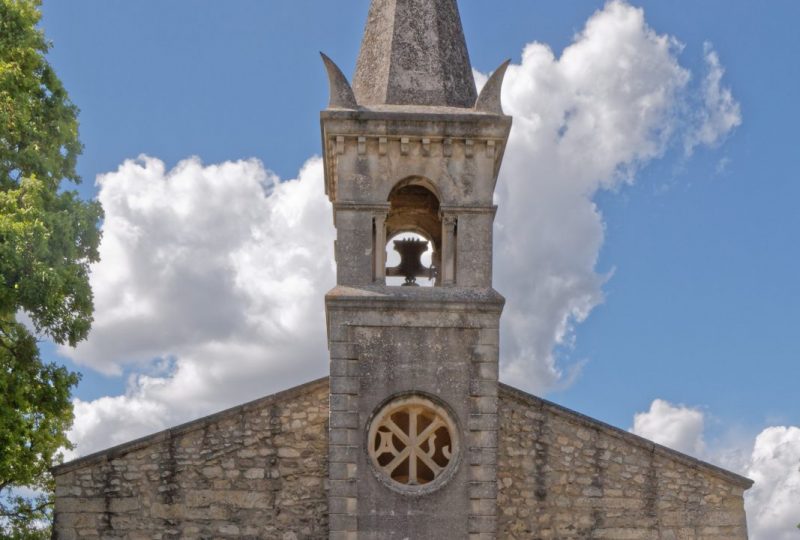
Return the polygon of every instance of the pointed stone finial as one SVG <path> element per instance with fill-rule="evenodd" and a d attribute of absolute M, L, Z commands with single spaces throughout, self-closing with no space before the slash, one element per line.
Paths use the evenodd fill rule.
<path fill-rule="evenodd" d="M 502 63 L 491 75 L 481 91 L 474 108 L 476 111 L 503 115 L 501 97 L 502 85 L 506 71 L 510 63 L 510 59 Z"/>
<path fill-rule="evenodd" d="M 416 105 L 472 108 L 476 101 L 476 89 L 456 0 L 372 0 L 353 82 L 354 93 L 359 105 Z"/>
<path fill-rule="evenodd" d="M 345 76 L 337 65 L 324 53 L 320 52 L 323 61 L 328 75 L 329 83 L 329 103 L 328 108 L 357 109 L 357 104 L 351 87 Z"/>

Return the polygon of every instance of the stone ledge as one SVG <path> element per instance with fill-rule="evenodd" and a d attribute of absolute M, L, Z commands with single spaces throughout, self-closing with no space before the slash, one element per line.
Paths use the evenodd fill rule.
<path fill-rule="evenodd" d="M 559 416 L 567 418 L 593 430 L 598 430 L 608 435 L 645 449 L 663 457 L 679 462 L 691 468 L 702 470 L 745 489 L 749 489 L 755 481 L 714 465 L 669 448 L 596 419 L 525 392 L 506 384 L 500 383 L 500 398 L 507 397 L 519 400 L 540 410 L 545 410 Z"/>
<path fill-rule="evenodd" d="M 376 105 L 368 107 L 363 106 L 358 109 L 327 109 L 320 112 L 320 120 L 353 120 L 361 122 L 372 120 L 382 124 L 390 124 L 394 122 L 418 122 L 422 124 L 434 123 L 449 124 L 484 122 L 485 123 L 497 124 L 510 130 L 512 116 L 484 112 L 468 108 L 440 106 L 408 105 Z"/>
<path fill-rule="evenodd" d="M 349 463 L 356 464 L 358 456 L 361 447 L 356 445 L 329 445 L 329 450 L 328 455 L 330 464 L 337 463 Z"/>
<path fill-rule="evenodd" d="M 452 287 L 396 287 L 379 285 L 355 287 L 338 285 L 329 291 L 325 297 L 326 307 L 338 309 L 400 310 L 404 309 L 416 312 L 429 310 L 441 311 L 444 305 L 450 311 L 501 313 L 506 299 L 492 288 L 481 289 Z"/>

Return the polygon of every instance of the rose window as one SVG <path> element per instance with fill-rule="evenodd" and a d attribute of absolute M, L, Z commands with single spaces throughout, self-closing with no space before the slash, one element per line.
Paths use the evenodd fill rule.
<path fill-rule="evenodd" d="M 369 453 L 376 468 L 380 475 L 396 484 L 412 488 L 432 483 L 443 476 L 453 461 L 457 451 L 457 432 L 447 412 L 441 407 L 426 399 L 419 397 L 410 397 L 391 402 L 378 412 L 371 423 L 369 435 Z"/>

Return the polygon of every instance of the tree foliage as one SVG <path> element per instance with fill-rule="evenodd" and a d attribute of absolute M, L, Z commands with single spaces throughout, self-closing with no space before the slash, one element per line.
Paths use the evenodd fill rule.
<path fill-rule="evenodd" d="M 59 457 L 59 449 L 71 447 L 65 435 L 73 420 L 70 394 L 79 376 L 57 365 L 41 361 L 37 337 L 50 338 L 54 343 L 74 345 L 87 336 L 92 320 L 92 296 L 88 278 L 89 264 L 98 260 L 99 223 L 103 213 L 98 203 L 83 201 L 75 192 L 64 189 L 66 183 L 79 183 L 75 164 L 82 147 L 78 139 L 77 110 L 45 57 L 50 45 L 38 27 L 40 0 L 0 0 L 0 535 L 11 538 L 40 538 L 47 534 L 38 523 L 48 518 L 51 500 L 52 479 L 47 471 Z M 33 489 L 41 494 L 26 497 L 24 489 Z"/>

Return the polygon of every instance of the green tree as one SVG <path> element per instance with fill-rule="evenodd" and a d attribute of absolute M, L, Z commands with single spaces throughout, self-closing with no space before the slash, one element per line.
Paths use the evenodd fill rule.
<path fill-rule="evenodd" d="M 45 57 L 50 45 L 37 25 L 40 19 L 40 0 L 0 0 L 0 536 L 7 538 L 45 538 L 50 533 L 41 527 L 51 516 L 53 482 L 48 470 L 59 458 L 59 449 L 71 447 L 65 433 L 74 421 L 70 396 L 80 377 L 57 365 L 41 361 L 37 338 L 47 338 L 58 344 L 74 345 L 87 336 L 92 320 L 93 303 L 88 278 L 89 264 L 98 260 L 100 204 L 81 200 L 77 193 L 63 188 L 80 181 L 74 166 L 82 148 L 78 138 L 77 110 Z M 24 316 L 30 322 L 21 325 L 20 318 Z M 40 494 L 25 497 L 31 489 Z"/>

